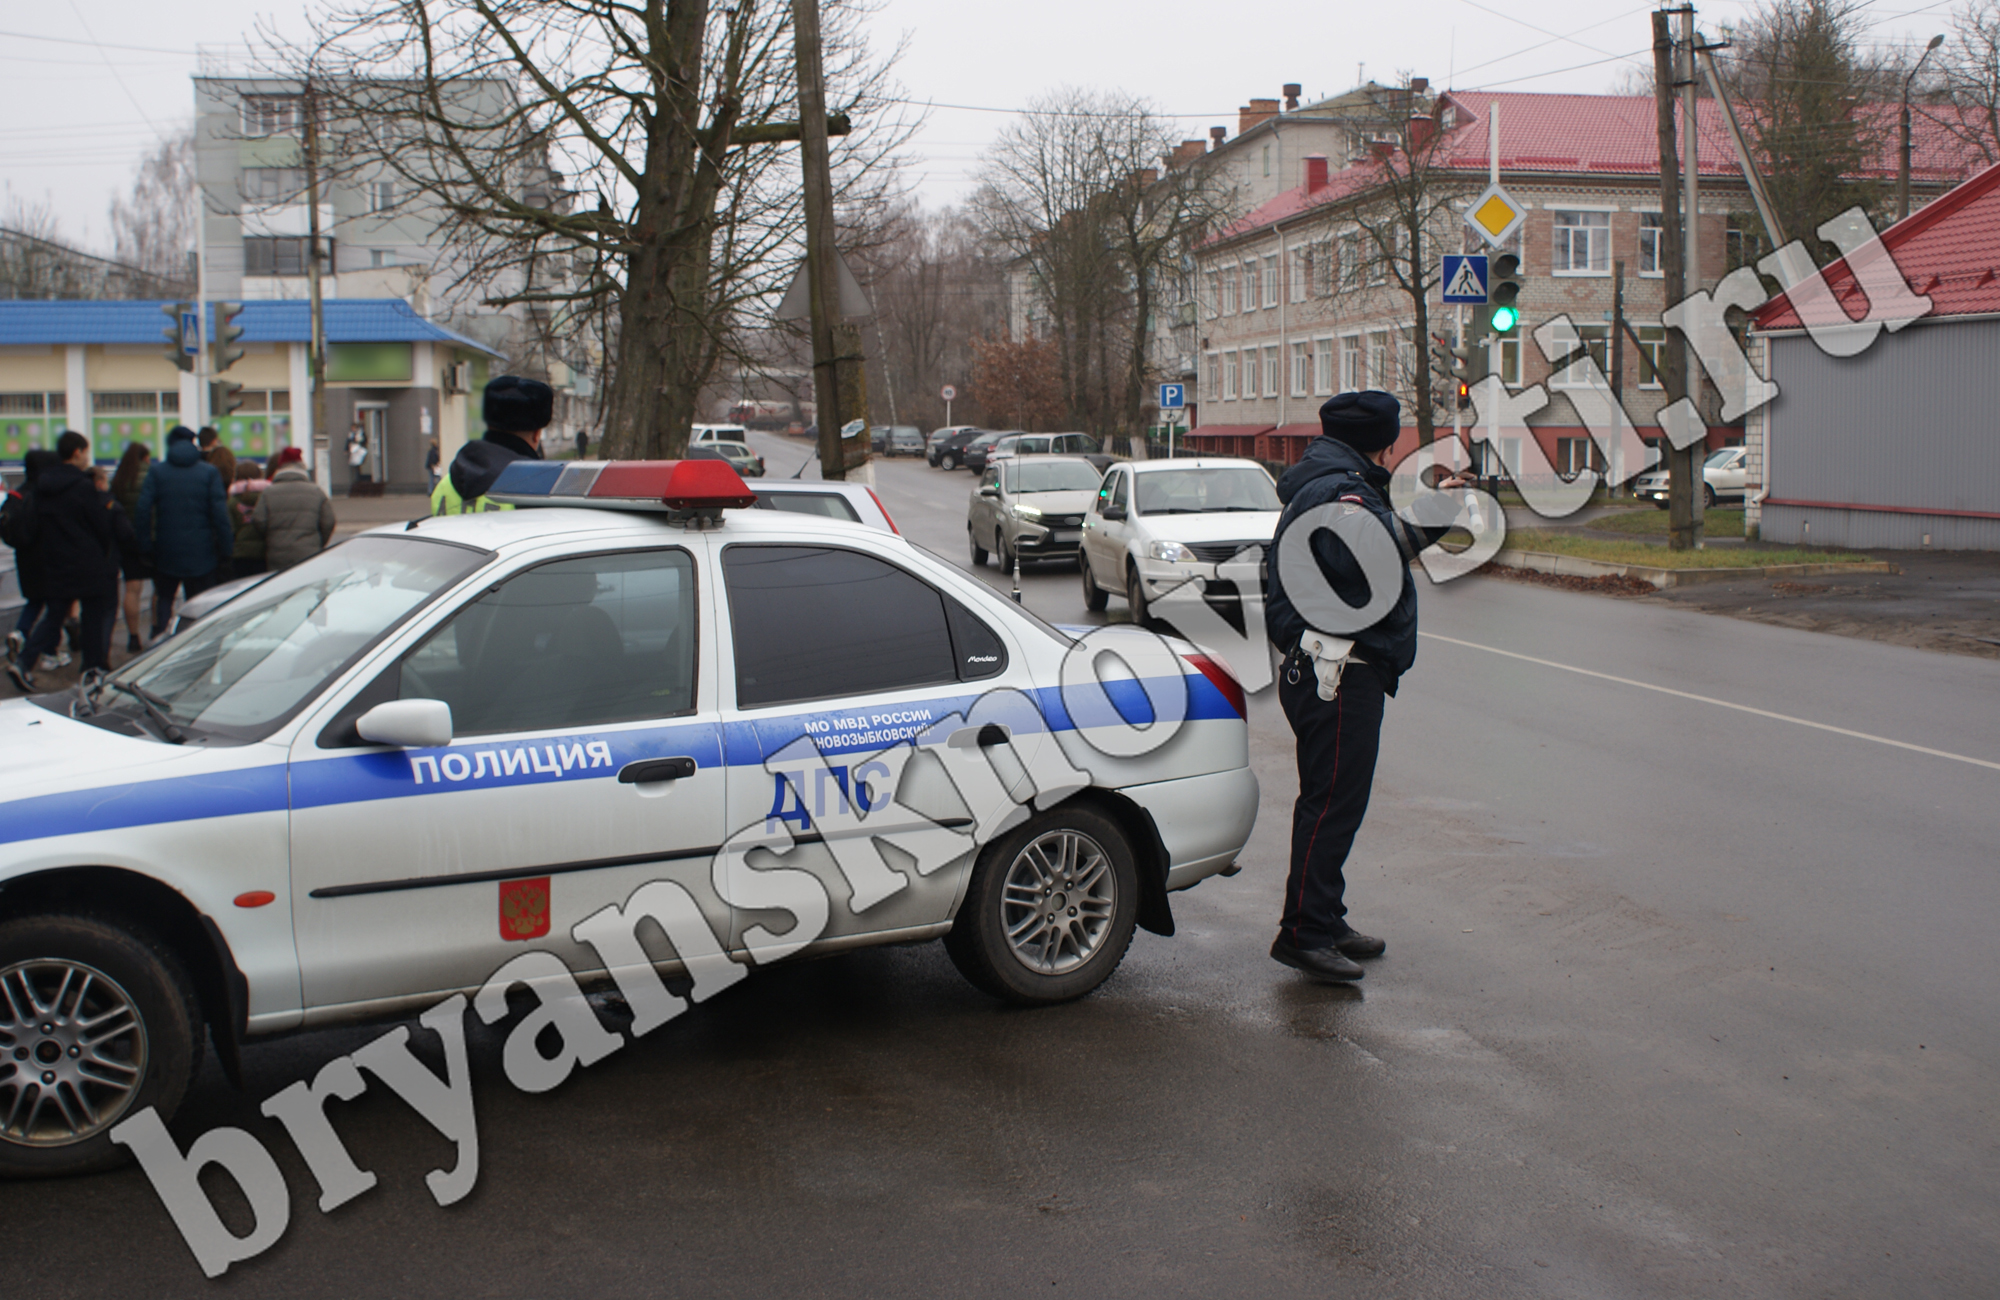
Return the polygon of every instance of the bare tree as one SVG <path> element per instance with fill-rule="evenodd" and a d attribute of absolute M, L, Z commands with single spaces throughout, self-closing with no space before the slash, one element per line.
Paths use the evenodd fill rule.
<path fill-rule="evenodd" d="M 453 283 L 473 287 L 487 307 L 527 306 L 539 329 L 595 332 L 608 350 L 603 446 L 610 455 L 667 456 L 683 449 L 700 389 L 774 302 L 799 254 L 797 156 L 771 146 L 799 138 L 789 6 L 762 0 L 715 8 L 703 0 L 348 0 L 320 20 L 312 47 L 284 47 L 283 71 L 322 105 L 330 165 L 391 180 L 399 203 L 432 214 L 457 255 Z M 824 24 L 834 132 L 881 117 L 886 61 L 870 58 L 859 31 L 868 0 L 829 0 Z M 842 148 L 841 171 L 851 189 L 880 178 L 894 129 L 867 134 Z"/>
<path fill-rule="evenodd" d="M 1012 269 L 1056 343 L 1066 404 L 1073 419 L 1103 432 L 1131 432 L 1139 425 L 1148 378 L 1146 323 L 1164 276 L 1183 274 L 1182 257 L 1198 235 L 1230 211 L 1232 198 L 1211 168 L 1159 169 L 1178 139 L 1172 124 L 1142 98 L 1067 88 L 1038 99 L 1024 115 L 1008 126 L 986 156 L 974 205 L 984 230 L 1011 257 Z"/>
<path fill-rule="evenodd" d="M 115 259 L 168 279 L 191 280 L 190 263 L 199 236 L 195 206 L 197 196 L 194 133 L 192 126 L 164 139 L 137 166 L 130 195 L 112 198 L 109 213 Z"/>
<path fill-rule="evenodd" d="M 1408 302 L 1411 336 L 1397 350 L 1396 367 L 1409 386 L 1421 444 L 1433 441 L 1437 412 L 1447 400 L 1449 385 L 1435 381 L 1431 370 L 1432 296 L 1440 290 L 1439 271 L 1446 233 L 1457 227 L 1457 208 L 1483 186 L 1465 173 L 1447 168 L 1446 136 L 1413 89 L 1385 89 L 1373 97 L 1376 114 L 1373 155 L 1364 165 L 1374 173 L 1353 204 L 1344 206 L 1337 216 L 1359 230 L 1360 266 L 1346 275 L 1364 284 L 1382 284 Z"/>
<path fill-rule="evenodd" d="M 951 414 L 962 423 L 986 418 L 980 392 L 973 383 L 972 339 L 1005 332 L 1005 273 L 967 214 L 954 208 L 928 212 L 908 201 L 887 212 L 875 230 L 858 233 L 850 258 L 875 307 L 868 390 L 878 414 L 886 414 L 887 395 L 893 392 L 900 421 L 935 427 L 944 423 L 945 406 L 939 392 L 947 382 L 960 389 Z"/>
<path fill-rule="evenodd" d="M 973 390 L 982 395 L 982 405 L 990 420 L 1003 427 L 1030 430 L 1052 430 L 1067 414 L 1059 350 L 1054 341 L 1031 332 L 1017 339 L 1001 335 L 977 337 L 972 342 Z"/>
<path fill-rule="evenodd" d="M 1969 0 L 1954 11 L 1951 38 L 1939 54 L 1939 72 L 1946 109 L 1934 118 L 1968 144 L 1987 165 L 2000 160 L 2000 4 L 1993 0 Z"/>

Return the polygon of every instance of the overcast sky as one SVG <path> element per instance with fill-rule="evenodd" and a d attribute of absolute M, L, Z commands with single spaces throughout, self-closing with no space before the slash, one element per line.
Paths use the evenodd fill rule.
<path fill-rule="evenodd" d="M 950 0 L 885 0 L 873 26 L 878 49 L 907 36 L 908 50 L 896 72 L 910 99 L 935 106 L 912 146 L 918 190 L 930 204 L 952 203 L 969 189 L 981 150 L 1015 110 L 1060 84 L 1116 89 L 1146 96 L 1197 139 L 1213 124 L 1235 130 L 1236 108 L 1252 97 L 1276 98 L 1284 82 L 1299 82 L 1309 99 L 1348 89 L 1363 75 L 1387 82 L 1404 73 L 1429 77 L 1435 87 L 1597 92 L 1609 90 L 1624 67 L 1650 62 L 1649 3 L 1626 7 L 1617 0 L 1400 0 L 1378 3 L 1277 0 L 1228 7 L 1209 0 L 1019 0 L 1002 5 Z M 0 18 L 0 179 L 9 195 L 52 204 L 68 237 L 91 246 L 108 242 L 107 206 L 154 140 L 189 121 L 198 47 L 243 52 L 270 0 L 14 0 Z M 1873 41 L 1922 40 L 1946 28 L 1955 0 L 1864 0 Z M 1749 0 L 1703 0 L 1698 19 L 1708 33 L 1751 10 Z M 263 20 L 291 32 L 304 27 L 299 8 Z"/>

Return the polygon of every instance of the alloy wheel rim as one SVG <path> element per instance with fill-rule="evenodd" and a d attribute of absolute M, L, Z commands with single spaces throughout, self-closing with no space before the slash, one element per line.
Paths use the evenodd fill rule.
<path fill-rule="evenodd" d="M 86 1141 L 114 1124 L 129 1107 L 147 1073 L 149 1044 L 144 1024 L 129 993 L 105 973 L 81 962 L 48 958 L 20 962 L 0 970 L 0 1140 L 29 1147 L 58 1147 Z"/>
<path fill-rule="evenodd" d="M 1115 877 L 1109 855 L 1093 838 L 1073 829 L 1058 829 L 1041 834 L 1021 849 L 1010 866 L 1003 885 L 1001 919 L 1010 950 L 1026 969 L 1041 975 L 1062 975 L 1083 966 L 1100 948 L 1111 927 L 1116 904 Z"/>

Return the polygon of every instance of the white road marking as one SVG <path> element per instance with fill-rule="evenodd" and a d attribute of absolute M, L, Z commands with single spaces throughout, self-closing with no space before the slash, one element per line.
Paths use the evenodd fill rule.
<path fill-rule="evenodd" d="M 1622 677 L 1421 630 L 1419 636 L 1616 683 L 1751 714 L 1757 716 L 1882 744 L 1902 749 L 2000 771 L 2000 763 L 1945 751 L 1662 686 L 1656 684 Z"/>

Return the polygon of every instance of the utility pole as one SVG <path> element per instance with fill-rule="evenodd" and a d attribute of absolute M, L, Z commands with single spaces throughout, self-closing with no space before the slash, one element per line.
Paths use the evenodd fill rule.
<path fill-rule="evenodd" d="M 1900 146 L 1896 218 L 1900 221 L 1909 215 L 1909 184 L 1912 150 L 1910 92 L 1912 83 L 1931 53 L 1943 44 L 1945 37 L 1940 33 L 1929 40 L 1925 50 L 1902 83 L 1900 114 Z"/>
<path fill-rule="evenodd" d="M 1664 298 L 1670 306 L 1686 297 L 1686 268 L 1673 95 L 1676 63 L 1669 11 L 1653 12 L 1656 127 L 1659 158 L 1662 220 L 1661 254 Z M 1684 550 L 1693 548 L 1692 521 L 1688 510 L 1691 453 L 1674 450 L 1662 431 L 1662 454 L 1669 471 L 1669 549 Z M 1660 379 L 1668 405 L 1686 394 L 1687 372 L 1685 351 L 1667 346 L 1660 347 Z"/>
<path fill-rule="evenodd" d="M 1679 83 L 1682 93 L 1684 193 L 1683 226 L 1686 245 L 1684 292 L 1698 292 L 1702 285 L 1698 167 L 1698 81 L 1693 4 L 1684 4 L 1681 8 L 1681 72 Z M 1702 545 L 1704 506 L 1704 483 L 1701 467 L 1706 457 L 1705 438 L 1685 452 L 1689 521 L 1687 549 L 1699 549 Z M 1684 337 L 1683 379 L 1690 399 L 1700 406 L 1700 364 L 1692 339 Z"/>
<path fill-rule="evenodd" d="M 331 491 L 331 442 L 327 426 L 325 369 L 326 355 L 321 268 L 321 232 L 319 218 L 319 178 L 316 98 L 311 78 L 306 79 L 302 101 L 304 159 L 307 173 L 308 231 L 307 263 L 310 327 L 309 358 L 311 426 L 312 445 L 304 450 L 313 460 L 309 471 L 318 479 L 323 490 Z M 325 460 L 321 459 L 321 447 L 325 448 Z"/>
<path fill-rule="evenodd" d="M 867 404 L 859 328 L 842 320 L 838 255 L 835 237 L 818 0 L 793 0 L 800 107 L 804 213 L 806 225 L 811 338 L 819 432 L 818 441 L 822 479 L 839 480 L 867 461 L 870 443 L 866 432 Z M 863 422 L 862 432 L 850 441 L 841 437 L 841 426 L 857 418 Z"/>
<path fill-rule="evenodd" d="M 1607 497 L 1617 495 L 1625 481 L 1623 422 L 1625 418 L 1623 404 L 1624 351 L 1623 347 L 1624 317 L 1624 286 L 1625 262 L 1620 259 L 1613 262 L 1613 297 L 1610 354 L 1611 411 L 1615 426 L 1608 461 Z"/>

